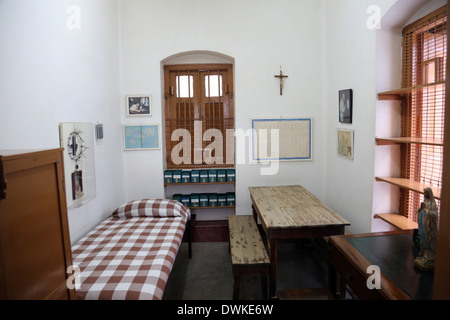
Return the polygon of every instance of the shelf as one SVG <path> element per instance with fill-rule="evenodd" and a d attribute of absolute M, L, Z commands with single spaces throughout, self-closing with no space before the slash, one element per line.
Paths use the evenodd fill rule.
<path fill-rule="evenodd" d="M 164 183 L 164 186 L 175 186 L 192 185 L 213 185 L 230 184 L 235 185 L 235 182 L 230 182 L 226 181 L 228 182 L 199 182 L 181 183 Z"/>
<path fill-rule="evenodd" d="M 416 223 L 404 216 L 400 214 L 394 214 L 396 213 L 392 214 L 377 214 L 373 217 L 375 218 L 379 218 L 399 229 L 404 230 L 410 230 L 417 229 L 418 227 L 417 223 Z"/>
<path fill-rule="evenodd" d="M 376 177 L 376 181 L 380 181 L 389 183 L 400 187 L 409 190 L 423 194 L 424 189 L 428 187 L 430 187 L 431 188 L 435 199 L 440 200 L 441 193 L 441 189 L 437 187 L 432 186 L 419 182 L 412 181 L 407 179 L 391 177 Z"/>
<path fill-rule="evenodd" d="M 226 219 L 224 220 L 211 220 L 213 221 L 205 220 L 196 220 L 192 227 L 192 242 L 227 242 L 229 239 L 228 220 Z"/>
<path fill-rule="evenodd" d="M 428 88 L 441 85 L 445 85 L 445 81 L 440 81 L 442 82 L 439 82 L 427 84 L 411 87 L 403 88 L 395 90 L 383 92 L 378 94 L 378 99 L 381 100 L 401 100 L 402 96 L 403 95 L 412 93 L 416 91 L 420 91 Z"/>
<path fill-rule="evenodd" d="M 230 209 L 234 209 L 237 207 L 235 206 L 214 206 L 198 207 L 190 207 L 192 206 L 188 207 L 190 210 L 195 209 L 228 209 L 226 208 Z"/>
<path fill-rule="evenodd" d="M 403 144 L 409 143 L 418 144 L 430 145 L 437 146 L 443 146 L 443 140 L 431 139 L 420 138 L 406 137 L 390 137 L 388 138 L 376 138 L 376 142 L 378 146 L 388 145 Z"/>
<path fill-rule="evenodd" d="M 176 199 L 182 203 L 184 199 L 186 204 L 189 209 L 205 216 L 210 216 L 208 210 L 218 210 L 219 215 L 228 214 L 231 209 L 234 212 L 236 208 L 235 203 L 235 194 L 236 184 L 235 175 L 222 176 L 219 171 L 217 172 L 218 176 L 209 176 L 210 172 L 208 172 L 208 178 L 196 176 L 191 180 L 192 177 L 183 175 L 188 171 L 192 174 L 192 170 L 176 170 L 180 172 L 180 177 L 175 177 L 177 182 L 173 182 L 173 175 L 171 180 L 167 179 L 170 173 L 168 170 L 163 171 L 165 175 L 164 186 L 167 195 L 173 199 L 176 194 L 177 195 Z M 215 193 L 217 197 L 215 202 L 210 201 Z M 208 194 L 206 203 L 203 202 L 203 197 Z M 169 196 L 171 192 L 176 190 L 179 191 Z M 212 204 L 208 206 L 200 206 L 200 204 Z M 209 178 L 213 178 L 214 182 L 210 182 Z M 202 169 L 196 168 L 200 173 Z M 212 169 L 215 170 L 227 170 L 225 169 Z M 187 202 L 189 197 L 192 202 Z M 232 194 L 233 194 L 232 198 L 228 197 Z M 197 204 L 197 206 L 192 206 L 192 204 Z M 192 201 L 196 199 L 196 203 Z M 220 200 L 228 200 L 226 201 L 218 201 Z M 225 192 L 227 191 L 231 191 L 232 188 L 232 192 Z M 182 182 L 184 181 L 191 181 L 189 182 Z M 192 182 L 193 180 L 198 182 Z M 220 196 L 226 196 L 223 198 Z"/>

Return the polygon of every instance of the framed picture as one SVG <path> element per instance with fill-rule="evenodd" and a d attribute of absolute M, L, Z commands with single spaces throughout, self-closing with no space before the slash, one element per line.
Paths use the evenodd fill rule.
<path fill-rule="evenodd" d="M 126 110 L 127 116 L 151 116 L 151 95 L 130 95 L 126 96 Z"/>
<path fill-rule="evenodd" d="M 160 149 L 159 128 L 159 124 L 141 124 L 137 125 L 123 125 L 123 140 L 124 150 L 153 150 Z"/>
<path fill-rule="evenodd" d="M 252 162 L 271 161 L 312 161 L 312 130 L 313 124 L 312 118 L 252 118 L 251 121 L 252 134 L 251 139 Z"/>
<path fill-rule="evenodd" d="M 354 157 L 354 132 L 353 130 L 343 129 L 337 129 L 337 147 L 338 155 L 344 157 L 344 158 L 353 159 Z"/>
<path fill-rule="evenodd" d="M 64 157 L 65 185 L 66 189 L 66 202 L 68 208 L 76 208 L 85 204 L 96 197 L 95 159 L 94 154 L 94 127 L 93 123 L 69 122 L 59 124 L 60 136 L 60 146 L 65 149 L 63 153 Z"/>
<path fill-rule="evenodd" d="M 352 103 L 353 97 L 353 93 L 352 89 L 349 89 L 345 90 L 340 90 L 339 93 L 339 122 L 344 123 L 352 123 L 352 115 L 353 101 Z"/>

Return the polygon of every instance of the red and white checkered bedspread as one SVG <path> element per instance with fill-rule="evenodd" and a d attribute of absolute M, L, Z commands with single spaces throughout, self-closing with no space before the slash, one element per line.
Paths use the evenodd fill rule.
<path fill-rule="evenodd" d="M 140 299 L 151 300 L 162 299 L 165 287 L 183 237 L 187 222 L 190 217 L 190 210 L 173 200 L 140 200 L 130 202 L 118 208 L 111 217 L 107 218 L 72 247 L 73 263 L 81 269 L 80 278 L 81 286 L 77 291 L 77 298 L 85 300 L 136 300 Z"/>

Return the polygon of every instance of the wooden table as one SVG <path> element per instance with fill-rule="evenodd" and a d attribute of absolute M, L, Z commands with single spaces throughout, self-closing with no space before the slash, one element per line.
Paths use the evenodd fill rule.
<path fill-rule="evenodd" d="M 404 300 L 417 299 L 424 300 L 432 298 L 433 278 L 433 273 L 422 271 L 414 267 L 413 261 L 418 252 L 418 248 L 414 247 L 412 239 L 412 231 L 395 231 L 391 232 L 385 232 L 338 236 L 332 236 L 329 241 L 330 255 L 329 290 L 338 298 L 343 298 L 348 285 L 359 299 L 368 300 L 386 299 L 393 300 Z M 370 289 L 367 284 L 368 277 L 374 273 L 367 269 L 371 265 L 378 266 L 380 271 L 380 288 Z"/>
<path fill-rule="evenodd" d="M 266 234 L 268 243 L 270 263 L 269 286 L 270 297 L 275 298 L 277 294 L 276 287 L 277 251 L 277 241 L 284 239 L 289 239 L 312 238 L 344 234 L 345 226 L 350 225 L 347 221 L 317 198 L 302 186 L 298 185 L 287 186 L 249 187 L 254 218 L 259 219 Z"/>

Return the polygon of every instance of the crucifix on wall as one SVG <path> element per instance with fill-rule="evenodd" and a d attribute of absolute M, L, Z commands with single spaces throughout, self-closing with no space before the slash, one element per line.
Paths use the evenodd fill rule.
<path fill-rule="evenodd" d="M 287 75 L 283 75 L 282 69 L 280 65 L 280 73 L 279 75 L 275 75 L 275 77 L 280 79 L 280 95 L 282 95 L 283 87 L 283 79 L 288 77 Z"/>

